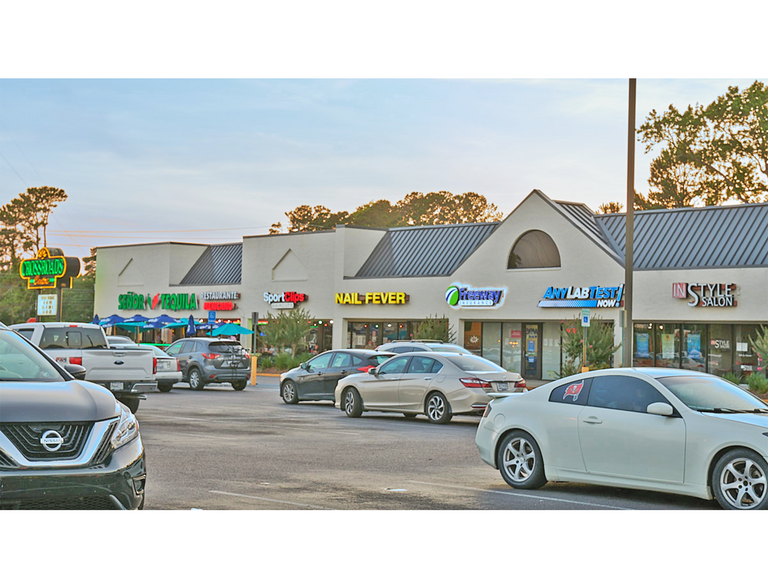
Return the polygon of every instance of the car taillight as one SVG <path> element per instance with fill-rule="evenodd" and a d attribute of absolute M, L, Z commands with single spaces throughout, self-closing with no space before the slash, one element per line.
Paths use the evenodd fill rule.
<path fill-rule="evenodd" d="M 153 357 L 153 374 L 156 374 L 157 372 L 157 357 Z"/>
<path fill-rule="evenodd" d="M 523 378 L 515 383 L 514 388 L 522 388 L 527 390 L 527 385 L 525 380 Z"/>
<path fill-rule="evenodd" d="M 492 388 L 490 382 L 477 378 L 461 378 L 460 381 L 465 387 L 470 388 Z"/>
<path fill-rule="evenodd" d="M 180 364 L 178 358 L 175 359 L 176 363 L 176 370 L 174 371 L 180 371 Z"/>
<path fill-rule="evenodd" d="M 248 360 L 250 359 L 250 355 L 248 351 L 243 350 L 243 355 L 246 360 Z"/>
<path fill-rule="evenodd" d="M 373 365 L 364 365 L 366 366 L 358 367 L 357 370 L 358 371 L 365 373 L 372 367 L 377 367 Z"/>
<path fill-rule="evenodd" d="M 220 354 L 214 353 L 203 353 L 202 355 L 204 358 L 212 360 L 220 357 Z"/>
<path fill-rule="evenodd" d="M 69 363 L 74 365 L 78 365 L 82 366 L 82 357 L 70 357 L 69 359 Z"/>

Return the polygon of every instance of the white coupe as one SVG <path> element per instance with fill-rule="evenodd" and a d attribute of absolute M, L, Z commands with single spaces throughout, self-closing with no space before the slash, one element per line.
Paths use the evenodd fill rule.
<path fill-rule="evenodd" d="M 753 510 L 768 508 L 768 404 L 737 386 L 714 375 L 684 370 L 653 368 L 620 368 L 575 375 L 544 385 L 524 394 L 506 395 L 492 392 L 493 399 L 488 405 L 476 433 L 476 443 L 483 461 L 500 470 L 503 480 L 516 489 L 535 489 L 551 481 L 568 481 L 637 489 L 653 490 L 717 500 L 726 509 Z"/>

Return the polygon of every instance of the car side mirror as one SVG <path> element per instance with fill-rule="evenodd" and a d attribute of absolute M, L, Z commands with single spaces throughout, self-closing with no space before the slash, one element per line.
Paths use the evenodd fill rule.
<path fill-rule="evenodd" d="M 77 380 L 84 380 L 87 369 L 80 365 L 70 364 L 68 363 L 63 365 L 64 369 Z"/>
<path fill-rule="evenodd" d="M 672 406 L 666 403 L 662 402 L 657 402 L 651 404 L 647 406 L 647 414 L 653 414 L 663 416 L 672 416 L 674 412 Z"/>
<path fill-rule="evenodd" d="M 306 371 L 310 371 L 310 367 L 307 362 L 304 362 L 300 364 L 300 368 Z"/>
<path fill-rule="evenodd" d="M 367 371 L 368 374 L 373 376 L 377 375 L 376 372 L 376 368 L 374 367 L 370 367 Z"/>

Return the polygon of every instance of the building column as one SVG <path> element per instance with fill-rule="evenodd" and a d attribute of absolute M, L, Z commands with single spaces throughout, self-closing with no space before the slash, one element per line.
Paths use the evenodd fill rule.
<path fill-rule="evenodd" d="M 623 339 L 624 329 L 632 327 L 620 327 L 621 320 L 616 320 L 614 323 L 614 345 L 618 345 L 623 343 Z M 616 367 L 632 367 L 623 365 L 624 359 L 624 350 L 622 345 L 613 355 L 613 365 Z M 632 335 L 628 340 L 632 341 Z"/>
<path fill-rule="evenodd" d="M 332 340 L 332 345 L 334 349 L 346 349 L 348 346 L 348 320 L 343 318 L 335 318 L 333 323 Z"/>
<path fill-rule="evenodd" d="M 457 315 L 453 315 L 448 317 L 449 321 L 449 333 L 455 333 L 455 339 L 454 343 L 458 345 L 463 346 L 464 342 L 463 331 L 463 327 L 464 321 L 460 319 Z"/>

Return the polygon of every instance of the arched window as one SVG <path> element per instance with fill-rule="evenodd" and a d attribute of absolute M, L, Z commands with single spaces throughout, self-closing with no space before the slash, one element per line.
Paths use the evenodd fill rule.
<path fill-rule="evenodd" d="M 516 242 L 512 248 L 508 260 L 507 269 L 555 267 L 560 267 L 561 264 L 559 252 L 553 240 L 544 232 L 537 230 L 532 230 L 523 234 Z"/>

